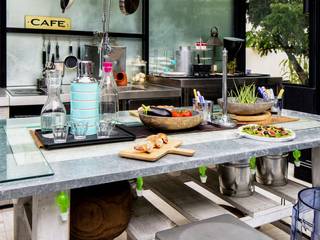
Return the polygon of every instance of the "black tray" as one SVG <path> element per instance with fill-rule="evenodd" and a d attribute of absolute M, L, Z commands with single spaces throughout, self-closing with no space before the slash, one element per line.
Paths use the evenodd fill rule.
<path fill-rule="evenodd" d="M 75 140 L 73 135 L 69 133 L 66 143 L 54 143 L 54 142 L 53 138 L 46 138 L 42 136 L 41 131 L 40 129 L 34 130 L 36 135 L 43 145 L 45 149 L 49 150 L 65 148 L 71 147 L 84 146 L 90 145 L 101 144 L 120 142 L 131 141 L 135 140 L 135 135 L 124 129 L 118 126 L 116 126 L 113 130 L 111 136 L 108 138 L 98 139 L 96 135 L 87 136 L 86 139 L 82 140 Z"/>

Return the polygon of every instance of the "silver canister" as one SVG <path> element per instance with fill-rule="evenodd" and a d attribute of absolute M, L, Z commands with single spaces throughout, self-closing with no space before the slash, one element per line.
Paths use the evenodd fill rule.
<path fill-rule="evenodd" d="M 225 195 L 236 197 L 247 197 L 253 194 L 254 191 L 253 180 L 250 170 L 249 164 L 247 160 L 222 164 L 218 165 L 219 182 L 220 192 Z"/>
<path fill-rule="evenodd" d="M 280 155 L 277 155 L 265 156 L 257 159 L 256 164 L 257 168 L 256 175 L 256 181 L 264 185 L 277 186 L 282 186 L 287 184 L 288 172 L 288 154 L 284 154 Z"/>
<path fill-rule="evenodd" d="M 176 51 L 176 57 L 177 65 L 176 70 L 179 72 L 183 72 L 190 76 L 192 75 L 192 51 L 190 46 L 185 47 L 181 47 L 180 45 L 179 50 Z"/>

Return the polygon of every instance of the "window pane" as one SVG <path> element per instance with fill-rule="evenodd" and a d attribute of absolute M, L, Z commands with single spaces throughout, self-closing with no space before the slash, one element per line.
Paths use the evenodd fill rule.
<path fill-rule="evenodd" d="M 282 76 L 284 81 L 294 84 L 308 84 L 309 72 L 309 19 L 308 14 L 304 13 L 303 0 L 248 0 L 247 23 L 247 68 L 252 70 L 253 72 L 268 73 L 274 76 Z"/>

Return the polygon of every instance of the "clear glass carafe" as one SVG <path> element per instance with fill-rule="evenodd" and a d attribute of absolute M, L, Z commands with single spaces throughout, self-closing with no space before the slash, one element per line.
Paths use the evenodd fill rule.
<path fill-rule="evenodd" d="M 100 84 L 100 112 L 101 120 L 108 122 L 112 122 L 114 125 L 118 120 L 119 102 L 119 98 L 118 89 L 114 79 L 112 75 L 112 63 L 110 62 L 104 62 L 103 65 L 103 77 Z"/>
<path fill-rule="evenodd" d="M 41 111 L 41 130 L 42 134 L 52 133 L 53 126 L 64 126 L 66 123 L 66 110 L 60 98 L 61 77 L 61 72 L 54 70 L 48 70 L 46 73 L 46 77 L 48 93 L 48 97 Z"/>

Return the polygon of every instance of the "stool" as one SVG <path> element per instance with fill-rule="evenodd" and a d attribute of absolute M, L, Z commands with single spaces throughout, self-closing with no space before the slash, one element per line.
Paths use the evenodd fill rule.
<path fill-rule="evenodd" d="M 201 221 L 176 227 L 172 229 L 159 232 L 156 235 L 156 240 L 235 240 L 239 239 L 244 240 L 272 240 L 270 238 L 244 223 L 240 220 L 228 214 L 224 214 L 216 217 Z"/>

